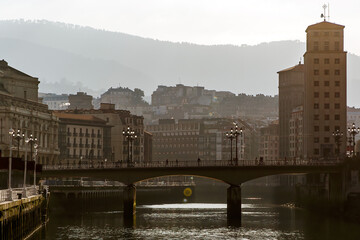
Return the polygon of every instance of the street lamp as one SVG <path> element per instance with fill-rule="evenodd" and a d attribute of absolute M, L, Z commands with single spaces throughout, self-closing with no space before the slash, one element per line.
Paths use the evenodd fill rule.
<path fill-rule="evenodd" d="M 231 140 L 230 141 L 231 155 L 230 153 L 231 158 L 230 163 L 232 164 L 233 159 L 232 156 L 233 151 L 232 150 L 232 142 L 234 138 L 236 138 L 234 134 L 234 131 L 232 127 L 229 132 L 226 132 L 226 137 Z"/>
<path fill-rule="evenodd" d="M 26 191 L 26 182 L 27 166 L 27 148 L 25 145 L 25 159 L 24 174 L 23 191 L 23 196 L 25 197 L 27 196 Z M 36 137 L 35 139 L 31 133 L 29 138 L 25 138 L 25 143 L 29 143 L 30 145 L 30 159 L 34 158 L 33 157 L 33 152 L 32 154 L 33 146 L 34 142 L 38 140 L 37 139 Z"/>
<path fill-rule="evenodd" d="M 21 157 L 20 156 L 20 152 L 19 150 L 20 144 L 20 139 L 21 141 L 24 137 L 24 132 L 22 135 L 20 129 L 18 129 L 16 134 L 14 133 L 12 134 L 14 138 L 17 142 L 17 158 Z"/>
<path fill-rule="evenodd" d="M 135 131 L 128 126 L 126 130 L 122 130 L 124 131 L 122 133 L 125 138 L 126 140 L 127 138 L 128 146 L 128 158 L 127 163 L 128 167 L 130 167 L 132 162 L 132 153 L 130 156 L 130 144 L 131 146 L 131 151 L 132 149 L 132 142 L 137 138 L 137 134 L 136 136 Z M 130 157 L 131 155 L 131 159 Z"/>
<path fill-rule="evenodd" d="M 355 135 L 356 135 L 360 132 L 360 128 L 359 127 L 357 128 L 355 127 L 355 123 L 353 123 L 351 129 L 349 126 L 348 130 L 349 136 L 350 134 L 351 142 L 350 143 L 350 140 L 349 139 L 350 145 L 351 143 L 352 142 L 353 145 L 352 152 L 353 150 L 352 154 L 353 156 L 357 155 L 355 153 L 355 146 L 356 144 L 355 139 Z"/>
<path fill-rule="evenodd" d="M 34 187 L 36 190 L 36 164 L 38 152 L 38 145 L 35 141 L 34 146 L 34 153 L 35 151 L 34 158 Z"/>
<path fill-rule="evenodd" d="M 338 158 L 340 154 L 340 153 L 341 137 L 342 139 L 343 133 L 338 130 L 337 130 L 331 134 L 333 135 L 336 145 L 336 154 Z"/>
<path fill-rule="evenodd" d="M 14 131 L 11 127 L 9 130 L 10 141 L 9 148 L 9 169 L 8 184 L 9 194 L 8 198 L 11 202 L 12 198 L 11 181 L 12 169 L 12 143 L 14 132 Z"/>

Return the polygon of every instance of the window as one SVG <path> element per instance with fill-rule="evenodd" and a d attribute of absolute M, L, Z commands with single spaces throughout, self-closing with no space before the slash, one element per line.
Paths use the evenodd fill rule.
<path fill-rule="evenodd" d="M 335 86 L 340 86 L 340 81 L 335 81 Z"/>
<path fill-rule="evenodd" d="M 316 148 L 314 150 L 314 155 L 318 155 L 319 154 L 319 150 L 320 149 Z"/>
<path fill-rule="evenodd" d="M 329 86 L 329 84 L 330 86 L 329 81 L 324 81 L 324 86 Z"/>
<path fill-rule="evenodd" d="M 317 132 L 319 131 L 319 126 L 314 126 L 314 131 Z"/>
<path fill-rule="evenodd" d="M 319 138 L 317 137 L 314 138 L 314 143 L 318 143 L 319 142 Z"/>
<path fill-rule="evenodd" d="M 313 36 L 317 36 L 315 37 L 319 36 L 319 32 L 315 32 L 314 31 Z"/>
<path fill-rule="evenodd" d="M 314 109 L 318 109 L 319 108 L 319 104 L 318 103 L 314 103 Z"/>
<path fill-rule="evenodd" d="M 319 81 L 314 81 L 314 86 L 319 86 Z"/>
<path fill-rule="evenodd" d="M 326 41 L 324 43 L 324 50 L 327 51 L 329 50 L 329 43 L 330 42 Z"/>
<path fill-rule="evenodd" d="M 330 131 L 330 127 L 328 126 L 324 126 L 324 131 Z"/>
<path fill-rule="evenodd" d="M 319 44 L 316 40 L 314 43 L 313 49 L 314 51 L 318 51 L 319 49 Z"/>
<path fill-rule="evenodd" d="M 324 60 L 324 64 L 329 64 L 330 62 L 329 58 L 325 58 Z"/>
<path fill-rule="evenodd" d="M 319 58 L 315 58 L 314 60 L 314 64 L 319 64 Z"/>
<path fill-rule="evenodd" d="M 324 95 L 325 98 L 329 98 L 330 97 L 330 93 L 329 92 L 325 92 Z"/>
<path fill-rule="evenodd" d="M 340 109 L 340 104 L 339 103 L 335 103 L 335 109 Z"/>
<path fill-rule="evenodd" d="M 319 96 L 319 92 L 314 92 L 314 98 L 318 98 Z"/>
<path fill-rule="evenodd" d="M 329 36 L 329 32 L 324 32 L 324 36 Z"/>
<path fill-rule="evenodd" d="M 335 75 L 340 75 L 340 70 L 335 70 Z"/>
<path fill-rule="evenodd" d="M 334 95 L 335 98 L 339 98 L 340 96 L 340 92 L 335 92 Z"/>
<path fill-rule="evenodd" d="M 337 37 L 341 36 L 340 35 L 340 32 L 334 32 L 334 36 Z"/>
<path fill-rule="evenodd" d="M 324 70 L 324 75 L 329 75 L 330 73 L 331 72 L 327 69 Z"/>
<path fill-rule="evenodd" d="M 330 142 L 330 138 L 328 137 L 324 137 L 324 141 L 325 143 L 329 143 Z"/>
<path fill-rule="evenodd" d="M 336 126 L 334 127 L 335 131 L 340 131 L 340 126 Z"/>
<path fill-rule="evenodd" d="M 334 62 L 336 63 L 334 64 L 340 64 L 340 59 L 339 58 L 335 58 Z"/>
<path fill-rule="evenodd" d="M 314 120 L 319 120 L 319 115 L 317 114 L 314 115 Z"/>
<path fill-rule="evenodd" d="M 340 49 L 340 44 L 337 40 L 335 43 L 335 51 L 339 51 Z"/>
<path fill-rule="evenodd" d="M 340 115 L 338 114 L 337 113 L 334 117 L 335 120 L 340 120 Z"/>
<path fill-rule="evenodd" d="M 324 120 L 329 120 L 330 118 L 331 117 L 327 114 L 324 115 Z"/>
<path fill-rule="evenodd" d="M 329 103 L 325 103 L 324 106 L 325 109 L 329 109 L 330 108 L 330 104 Z"/>
<path fill-rule="evenodd" d="M 314 75 L 319 75 L 319 70 L 314 70 Z"/>

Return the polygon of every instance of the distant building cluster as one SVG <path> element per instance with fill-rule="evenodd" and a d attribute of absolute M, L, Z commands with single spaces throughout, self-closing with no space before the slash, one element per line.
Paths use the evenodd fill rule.
<path fill-rule="evenodd" d="M 135 162 L 162 161 L 230 160 L 236 154 L 238 160 L 255 159 L 270 161 L 293 159 L 323 159 L 343 155 L 348 151 L 346 133 L 346 127 L 354 123 L 360 126 L 360 110 L 346 107 L 346 53 L 343 48 L 343 26 L 324 21 L 310 26 L 306 29 L 307 41 L 304 62 L 278 72 L 279 76 L 279 95 L 274 97 L 259 94 L 254 96 L 223 91 L 208 90 L 201 86 L 187 86 L 180 84 L 173 86 L 158 86 L 151 96 L 151 104 L 144 101 L 144 92 L 137 88 L 133 90 L 121 87 L 109 89 L 96 99 L 84 92 L 58 95 L 51 93 L 38 93 L 39 80 L 9 66 L 5 60 L 0 61 L 0 156 L 9 155 L 9 139 L 8 132 L 10 128 L 19 130 L 26 135 L 32 134 L 37 137 L 39 145 L 38 157 L 41 164 L 64 164 L 68 165 L 93 164 L 100 166 L 108 162 L 127 162 L 130 158 Z M 235 144 L 224 134 L 233 128 L 236 123 L 242 131 Z M 19 144 L 19 156 L 23 157 L 25 153 L 24 143 L 22 140 Z M 337 132 L 344 133 L 340 146 L 333 134 Z M 125 129 L 131 129 L 132 134 L 137 135 L 130 141 L 125 133 Z"/>

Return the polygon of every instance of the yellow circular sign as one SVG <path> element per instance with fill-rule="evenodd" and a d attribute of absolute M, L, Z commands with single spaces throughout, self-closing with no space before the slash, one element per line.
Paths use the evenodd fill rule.
<path fill-rule="evenodd" d="M 192 192 L 191 188 L 185 188 L 183 192 L 186 197 L 190 197 L 192 194 Z"/>

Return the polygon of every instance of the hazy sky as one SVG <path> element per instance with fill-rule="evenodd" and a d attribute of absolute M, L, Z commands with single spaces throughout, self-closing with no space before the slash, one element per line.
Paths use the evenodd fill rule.
<path fill-rule="evenodd" d="M 43 19 L 68 23 L 121 32 L 146 37 L 177 42 L 189 42 L 201 44 L 231 44 L 238 45 L 245 44 L 252 45 L 263 42 L 282 40 L 297 40 L 305 41 L 305 30 L 308 25 L 321 21 L 320 16 L 324 2 L 320 0 L 185 0 L 0 0 L 0 19 Z M 345 48 L 348 52 L 360 55 L 360 0 L 334 0 L 330 2 L 330 21 L 345 25 Z"/>

